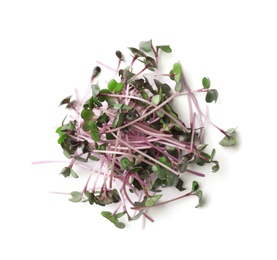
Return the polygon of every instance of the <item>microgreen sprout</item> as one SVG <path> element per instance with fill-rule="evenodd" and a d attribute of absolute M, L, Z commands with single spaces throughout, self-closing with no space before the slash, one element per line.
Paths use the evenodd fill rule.
<path fill-rule="evenodd" d="M 60 174 L 67 177 L 79 178 L 73 167 L 81 166 L 90 172 L 90 176 L 82 190 L 71 192 L 69 200 L 73 202 L 85 201 L 92 205 L 105 206 L 111 204 L 116 204 L 114 211 L 102 211 L 102 215 L 119 228 L 124 228 L 123 217 L 127 217 L 128 221 L 135 220 L 141 217 L 153 221 L 147 210 L 185 197 L 194 196 L 198 198 L 196 207 L 201 205 L 202 192 L 197 181 L 194 181 L 188 191 L 184 186 L 184 172 L 198 176 L 205 176 L 202 172 L 196 171 L 193 165 L 203 166 L 210 163 L 212 172 L 218 172 L 220 163 L 215 159 L 216 150 L 207 151 L 208 144 L 204 141 L 205 128 L 208 122 L 221 132 L 224 136 L 220 142 L 221 146 L 230 146 L 236 143 L 234 127 L 224 131 L 208 119 L 206 114 L 201 110 L 198 100 L 200 98 L 208 103 L 218 101 L 218 91 L 211 88 L 211 83 L 208 77 L 203 77 L 201 89 L 193 90 L 188 86 L 180 63 L 174 63 L 169 73 L 161 73 L 159 69 L 160 57 L 161 53 L 170 53 L 173 49 L 168 45 L 154 46 L 151 40 L 141 42 L 138 48 L 130 47 L 132 60 L 127 67 L 121 51 L 115 51 L 119 62 L 114 70 L 115 76 L 104 86 L 99 86 L 95 80 L 103 69 L 112 69 L 108 66 L 94 67 L 89 86 L 82 100 L 73 100 L 73 96 L 68 96 L 61 101 L 60 106 L 65 105 L 72 113 L 64 119 L 56 131 L 58 135 L 58 144 L 62 147 L 64 155 L 69 159 L 68 165 L 61 170 Z M 173 106 L 173 100 L 182 95 L 188 102 L 187 120 L 181 121 Z M 162 191 L 167 187 L 178 189 L 181 195 L 173 198 L 166 198 Z M 169 79 L 170 84 L 159 79 L 164 77 Z M 134 67 L 137 63 L 141 67 L 137 72 Z"/>

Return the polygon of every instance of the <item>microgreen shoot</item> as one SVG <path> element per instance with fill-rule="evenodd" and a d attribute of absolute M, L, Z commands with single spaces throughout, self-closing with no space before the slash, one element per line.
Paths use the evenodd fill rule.
<path fill-rule="evenodd" d="M 202 192 L 197 181 L 193 181 L 192 185 L 188 192 L 184 184 L 184 173 L 204 176 L 204 174 L 192 169 L 192 165 L 203 166 L 211 163 L 211 171 L 216 173 L 219 169 L 219 163 L 215 158 L 216 150 L 207 151 L 208 144 L 204 142 L 204 135 L 206 126 L 203 122 L 209 122 L 225 136 L 219 143 L 223 146 L 236 145 L 235 128 L 230 128 L 226 132 L 210 121 L 202 111 L 198 102 L 198 96 L 209 103 L 218 101 L 218 90 L 210 88 L 211 84 L 209 77 L 203 77 L 201 89 L 193 90 L 188 86 L 180 63 L 174 63 L 169 73 L 161 73 L 159 69 L 160 55 L 164 53 L 172 53 L 170 45 L 162 45 L 154 46 L 152 40 L 139 42 L 139 48 L 129 47 L 132 59 L 129 66 L 121 65 L 126 62 L 121 51 L 116 51 L 118 62 L 115 72 L 115 77 L 109 80 L 106 86 L 99 86 L 94 81 L 101 71 L 100 67 L 96 66 L 90 80 L 90 84 L 82 101 L 72 101 L 72 96 L 68 96 L 60 102 L 60 106 L 65 105 L 72 112 L 71 116 L 64 119 L 56 131 L 58 135 L 58 143 L 62 148 L 65 155 L 69 160 L 69 165 L 63 168 L 60 173 L 65 177 L 79 177 L 73 168 L 74 164 L 84 166 L 91 174 L 85 186 L 82 191 L 72 191 L 69 200 L 73 202 L 83 201 L 102 206 L 115 203 L 117 205 L 114 212 L 102 211 L 102 215 L 119 228 L 124 228 L 125 224 L 118 219 L 127 216 L 128 222 L 143 217 L 153 221 L 147 210 L 185 197 L 194 196 L 198 198 L 196 207 L 201 205 Z M 185 96 L 188 103 L 187 120 L 181 121 L 174 109 L 172 101 L 178 96 Z M 162 192 L 167 187 L 175 188 L 182 192 L 180 196 L 173 198 L 166 198 Z M 157 79 L 159 75 L 170 79 L 171 85 Z M 134 70 L 135 63 L 143 67 L 139 71 Z M 91 176 L 95 176 L 93 184 Z M 110 69 L 109 65 L 103 68 Z"/>

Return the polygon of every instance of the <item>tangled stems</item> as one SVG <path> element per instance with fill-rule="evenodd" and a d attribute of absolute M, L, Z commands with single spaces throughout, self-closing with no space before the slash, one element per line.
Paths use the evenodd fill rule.
<path fill-rule="evenodd" d="M 75 202 L 85 201 L 102 206 L 117 204 L 114 212 L 102 211 L 102 215 L 119 228 L 124 228 L 125 224 L 118 220 L 125 215 L 129 221 L 137 219 L 142 216 L 152 221 L 154 220 L 145 211 L 152 207 L 157 206 L 190 196 L 198 196 L 198 208 L 202 197 L 202 193 L 197 182 L 193 182 L 189 192 L 183 193 L 186 189 L 183 182 L 184 172 L 200 176 L 205 174 L 191 169 L 191 165 L 203 166 L 207 164 L 212 164 L 212 172 L 219 171 L 219 164 L 215 158 L 215 148 L 209 154 L 205 150 L 208 144 L 203 143 L 205 126 L 203 122 L 209 122 L 225 136 L 220 144 L 227 146 L 235 145 L 234 128 L 224 131 L 211 122 L 201 110 L 196 95 L 204 95 L 207 103 L 217 102 L 218 92 L 210 87 L 210 82 L 209 78 L 203 78 L 201 89 L 191 90 L 186 82 L 180 63 L 175 63 L 170 73 L 161 73 L 158 68 L 160 52 L 168 53 L 172 51 L 169 45 L 154 46 L 152 40 L 139 43 L 139 49 L 129 48 L 132 54 L 131 64 L 123 69 L 121 67 L 124 60 L 122 53 L 117 51 L 118 62 L 114 78 L 109 81 L 106 87 L 93 83 L 101 71 L 100 67 L 95 67 L 88 88 L 82 100 L 72 100 L 72 96 L 67 97 L 61 101 L 60 105 L 66 105 L 72 112 L 56 131 L 59 135 L 58 142 L 61 146 L 66 157 L 70 160 L 68 166 L 62 169 L 61 174 L 65 177 L 79 178 L 73 167 L 79 165 L 90 172 L 90 176 L 81 192 L 77 191 L 72 191 L 70 201 Z M 188 101 L 187 122 L 181 121 L 178 115 L 174 110 L 172 102 L 178 96 L 186 96 Z M 183 194 L 178 197 L 167 199 L 163 197 L 163 190 L 166 186 L 176 188 Z M 158 76 L 171 78 L 172 86 L 157 80 Z M 137 61 L 143 66 L 138 72 L 134 72 L 134 65 Z M 101 63 L 107 70 L 111 68 Z"/>

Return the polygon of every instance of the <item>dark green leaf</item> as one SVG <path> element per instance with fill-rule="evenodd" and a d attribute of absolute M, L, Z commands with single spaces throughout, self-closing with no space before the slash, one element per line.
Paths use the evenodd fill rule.
<path fill-rule="evenodd" d="M 205 98 L 207 103 L 216 102 L 218 98 L 218 91 L 215 89 L 209 89 L 206 94 L 206 98 Z"/>
<path fill-rule="evenodd" d="M 157 68 L 157 66 L 155 60 L 151 57 L 147 56 L 145 59 L 145 65 L 149 68 Z"/>
<path fill-rule="evenodd" d="M 212 168 L 212 172 L 217 172 L 220 168 L 219 163 L 218 165 L 218 161 L 211 161 L 215 164 Z"/>
<path fill-rule="evenodd" d="M 175 187 L 180 191 L 182 191 L 187 190 L 183 187 L 183 183 L 185 183 L 179 178 L 178 182 Z"/>
<path fill-rule="evenodd" d="M 135 55 L 139 57 L 146 57 L 145 53 L 144 53 L 141 51 L 135 48 L 131 47 L 129 47 L 130 51 Z"/>
<path fill-rule="evenodd" d="M 68 177 L 70 174 L 70 168 L 68 167 L 64 167 L 60 173 L 62 175 L 65 177 Z"/>
<path fill-rule="evenodd" d="M 205 89 L 209 89 L 210 87 L 210 79 L 206 77 L 203 77 L 202 82 L 202 84 Z"/>
<path fill-rule="evenodd" d="M 162 93 L 166 94 L 170 93 L 171 89 L 171 88 L 168 84 L 160 82 L 159 80 L 155 79 L 154 78 L 155 85 L 159 88 L 157 89 L 161 89 Z"/>
<path fill-rule="evenodd" d="M 95 122 L 92 122 L 90 126 L 91 126 L 91 130 L 90 135 L 92 139 L 96 142 L 98 142 L 100 139 L 100 132 Z"/>
<path fill-rule="evenodd" d="M 121 159 L 121 163 L 122 167 L 126 170 L 131 170 L 129 169 L 133 168 L 134 164 L 127 158 L 125 157 Z"/>
<path fill-rule="evenodd" d="M 199 185 L 197 181 L 193 181 L 192 186 L 191 192 L 192 190 L 192 192 L 196 191 L 199 187 Z"/>
<path fill-rule="evenodd" d="M 95 202 L 95 196 L 92 192 L 91 194 L 87 189 L 85 192 L 85 194 L 87 197 L 90 205 L 93 205 Z"/>
<path fill-rule="evenodd" d="M 70 102 L 70 100 L 72 96 L 72 95 L 65 98 L 60 102 L 59 106 L 63 105 L 64 104 L 69 104 Z"/>
<path fill-rule="evenodd" d="M 58 144 L 62 144 L 63 143 L 65 139 L 69 137 L 68 135 L 64 133 L 65 134 L 60 135 L 59 139 L 58 140 Z"/>
<path fill-rule="evenodd" d="M 91 110 L 85 109 L 83 109 L 81 113 L 81 117 L 85 120 L 89 120 L 93 118 L 94 114 L 95 113 Z"/>

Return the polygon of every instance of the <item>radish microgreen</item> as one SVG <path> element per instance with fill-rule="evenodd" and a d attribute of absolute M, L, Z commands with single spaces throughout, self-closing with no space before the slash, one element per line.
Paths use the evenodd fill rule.
<path fill-rule="evenodd" d="M 210 123 L 225 136 L 219 143 L 223 146 L 235 145 L 235 127 L 224 131 L 208 119 L 206 114 L 200 108 L 199 99 L 210 103 L 218 101 L 218 90 L 210 88 L 211 84 L 209 77 L 203 77 L 201 87 L 193 91 L 187 84 L 180 62 L 174 63 L 169 73 L 162 73 L 159 69 L 160 57 L 162 53 L 172 53 L 170 45 L 162 45 L 154 46 L 152 40 L 139 42 L 139 48 L 129 47 L 132 58 L 130 64 L 126 64 L 121 51 L 115 51 L 118 61 L 115 71 L 115 77 L 109 80 L 106 86 L 100 86 L 94 82 L 103 69 L 112 69 L 108 66 L 94 67 L 89 86 L 82 100 L 77 99 L 72 102 L 72 96 L 68 96 L 60 102 L 60 106 L 65 105 L 71 112 L 70 116 L 66 117 L 56 131 L 59 136 L 58 141 L 70 163 L 59 172 L 65 177 L 80 177 L 73 169 L 74 165 L 84 166 L 91 174 L 83 190 L 70 192 L 72 202 L 88 202 L 92 205 L 104 206 L 115 203 L 117 205 L 114 211 L 102 211 L 102 215 L 120 229 L 126 225 L 120 220 L 126 215 L 128 222 L 143 217 L 153 221 L 149 214 L 149 209 L 186 197 L 194 196 L 198 198 L 196 207 L 200 206 L 202 194 L 197 181 L 193 181 L 191 188 L 187 192 L 185 173 L 203 177 L 205 175 L 192 166 L 204 166 L 211 163 L 211 171 L 216 173 L 219 169 L 219 163 L 215 158 L 216 150 L 207 151 L 208 143 L 204 141 L 205 128 Z M 175 111 L 173 100 L 177 97 L 183 97 L 188 103 L 185 120 L 181 120 Z M 163 192 L 166 187 L 175 188 L 181 192 L 180 196 L 167 199 Z M 134 68 L 135 63 L 142 67 L 137 72 Z M 162 81 L 163 77 L 170 81 Z"/>

